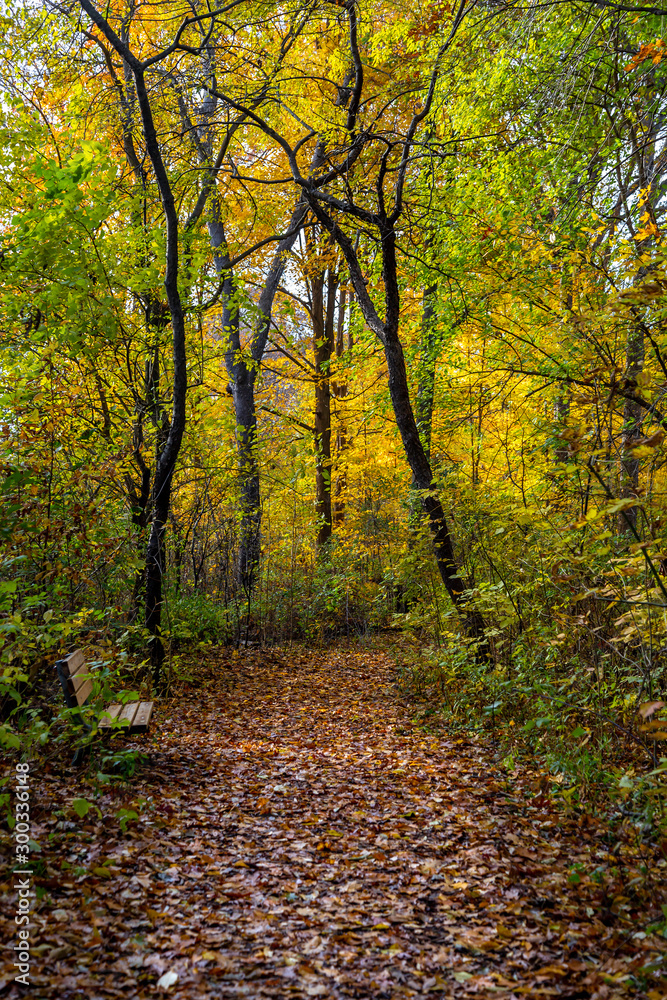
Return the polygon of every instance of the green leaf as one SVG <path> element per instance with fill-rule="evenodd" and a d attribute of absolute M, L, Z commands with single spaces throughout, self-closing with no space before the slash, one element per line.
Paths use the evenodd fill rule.
<path fill-rule="evenodd" d="M 72 807 L 76 813 L 80 818 L 84 818 L 91 808 L 91 804 L 86 800 L 81 798 L 73 799 Z"/>
<path fill-rule="evenodd" d="M 138 815 L 134 810 L 122 808 L 116 814 L 123 832 L 126 832 L 128 823 L 138 819 Z"/>
<path fill-rule="evenodd" d="M 20 740 L 17 734 L 16 734 L 6 725 L 0 725 L 0 743 L 10 748 L 15 749 L 20 748 Z"/>

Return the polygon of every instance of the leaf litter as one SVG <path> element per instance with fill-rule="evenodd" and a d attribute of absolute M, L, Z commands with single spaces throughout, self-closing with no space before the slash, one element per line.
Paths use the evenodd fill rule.
<path fill-rule="evenodd" d="M 241 655 L 220 651 L 196 666 L 201 683 L 184 683 L 160 707 L 149 735 L 132 739 L 149 757 L 132 783 L 106 785 L 87 812 L 80 804 L 93 794 L 85 779 L 54 768 L 32 776 L 32 837 L 41 847 L 32 924 L 31 986 L 39 998 L 168 997 L 463 997 L 664 998 L 665 941 L 655 920 L 664 894 L 665 859 L 628 837 L 613 836 L 602 818 L 560 810 L 549 795 L 546 776 L 517 768 L 509 779 L 486 741 L 428 733 L 411 723 L 410 706 L 397 697 L 392 662 L 381 652 L 334 649 L 322 652 L 272 650 Z M 2 887 L 2 914 L 8 943 L 15 938 L 11 876 Z M 8 957 L 0 983 L 7 997 L 23 996 Z"/>

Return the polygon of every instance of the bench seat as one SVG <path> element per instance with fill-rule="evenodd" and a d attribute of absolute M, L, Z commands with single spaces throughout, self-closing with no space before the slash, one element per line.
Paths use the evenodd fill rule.
<path fill-rule="evenodd" d="M 93 677 L 83 652 L 80 648 L 54 664 L 59 677 L 67 705 L 71 708 L 82 708 L 93 691 Z M 146 733 L 149 729 L 154 702 L 130 702 L 124 705 L 114 703 L 105 708 L 100 721 L 100 730 L 105 731 L 118 730 L 114 725 L 115 719 L 120 721 L 124 731 L 133 734 Z"/>

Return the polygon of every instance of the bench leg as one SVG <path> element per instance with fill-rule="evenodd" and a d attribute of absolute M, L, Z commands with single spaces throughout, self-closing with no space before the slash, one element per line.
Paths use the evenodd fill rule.
<path fill-rule="evenodd" d="M 89 747 L 79 747 L 73 757 L 71 766 L 74 768 L 78 768 L 84 763 Z"/>

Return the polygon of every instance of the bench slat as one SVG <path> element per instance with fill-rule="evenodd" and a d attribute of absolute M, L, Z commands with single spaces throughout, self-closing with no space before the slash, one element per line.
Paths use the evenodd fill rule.
<path fill-rule="evenodd" d="M 127 720 L 129 724 L 127 728 L 131 728 L 133 720 L 138 708 L 139 702 L 129 702 L 124 707 L 118 717 L 119 721 Z"/>
<path fill-rule="evenodd" d="M 103 716 L 100 722 L 100 728 L 110 728 L 120 712 L 123 706 L 120 704 L 111 704 L 104 710 L 107 716 Z"/>
<path fill-rule="evenodd" d="M 78 687 L 74 683 L 74 692 L 77 702 L 80 707 L 83 706 L 93 690 L 93 682 L 90 676 L 86 675 L 85 679 L 82 679 Z"/>
<path fill-rule="evenodd" d="M 87 680 L 92 680 L 93 673 L 86 668 L 79 670 L 75 676 L 69 678 L 75 692 L 77 692 L 80 688 L 84 686 Z"/>
<path fill-rule="evenodd" d="M 90 695 L 93 689 L 92 676 L 86 662 L 84 652 L 80 649 L 70 654 L 59 662 L 63 684 L 66 684 L 70 697 L 75 699 L 78 706 L 82 707 Z"/>
<path fill-rule="evenodd" d="M 89 676 L 92 676 L 94 672 L 91 669 L 85 662 L 73 672 L 70 672 L 70 676 L 69 679 L 75 690 L 79 688 Z"/>
<path fill-rule="evenodd" d="M 139 733 L 148 731 L 153 708 L 153 702 L 140 702 L 137 711 L 131 726 L 132 732 Z"/>
<path fill-rule="evenodd" d="M 85 655 L 81 649 L 78 649 L 73 652 L 63 659 L 60 662 L 69 674 L 70 678 L 73 678 L 81 669 L 86 667 Z"/>

